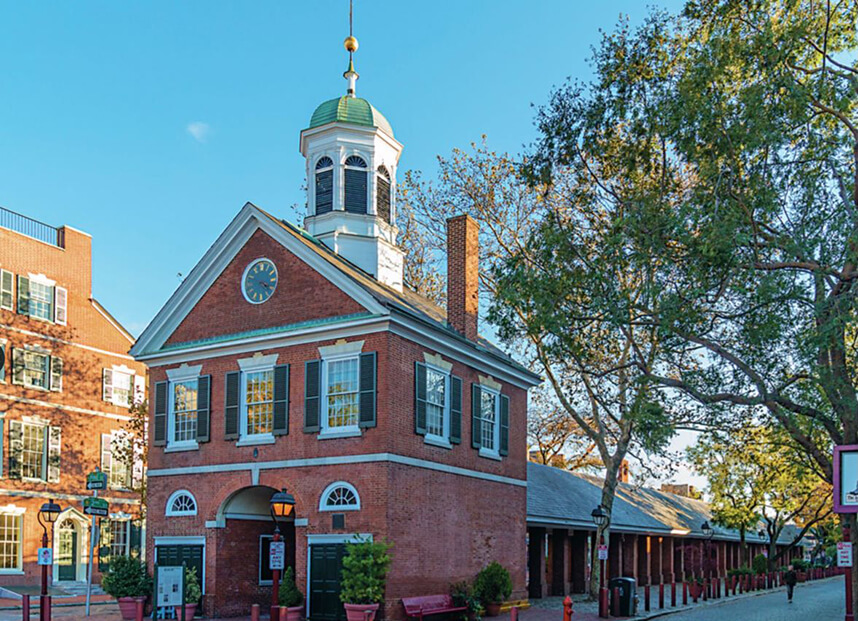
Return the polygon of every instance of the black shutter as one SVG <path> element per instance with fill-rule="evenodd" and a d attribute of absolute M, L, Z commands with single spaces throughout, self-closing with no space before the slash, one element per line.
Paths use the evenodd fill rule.
<path fill-rule="evenodd" d="M 274 435 L 284 435 L 288 434 L 289 412 L 289 364 L 285 365 L 279 365 L 274 367 L 273 408 L 273 431 Z"/>
<path fill-rule="evenodd" d="M 500 395 L 500 440 L 499 455 L 508 455 L 509 435 L 509 397 L 505 395 Z"/>
<path fill-rule="evenodd" d="M 481 446 L 481 387 L 477 384 L 472 384 L 472 393 L 471 416 L 472 427 L 471 432 L 472 447 L 478 450 Z"/>
<path fill-rule="evenodd" d="M 30 297 L 29 278 L 21 275 L 18 275 L 17 313 L 25 315 L 29 315 L 29 303 Z"/>
<path fill-rule="evenodd" d="M 368 172 L 365 170 L 358 170 L 347 168 L 344 170 L 345 176 L 344 182 L 345 202 L 345 211 L 350 213 L 363 214 L 367 214 L 367 184 Z"/>
<path fill-rule="evenodd" d="M 333 170 L 328 170 L 315 173 L 316 186 L 315 191 L 316 206 L 315 209 L 315 215 L 320 215 L 332 211 L 333 199 Z"/>
<path fill-rule="evenodd" d="M 6 357 L 6 343 L 0 343 L 0 381 L 5 381 Z"/>
<path fill-rule="evenodd" d="M 98 556 L 98 571 L 104 573 L 109 572 L 110 560 L 110 546 L 112 535 L 111 520 L 107 519 L 101 519 L 99 526 L 99 547 L 97 552 Z"/>
<path fill-rule="evenodd" d="M 390 194 L 390 182 L 379 174 L 377 177 L 377 190 L 376 211 L 376 215 L 387 223 L 391 223 Z"/>
<path fill-rule="evenodd" d="M 427 432 L 426 426 L 427 394 L 427 368 L 425 364 L 419 362 L 415 362 L 415 433 L 419 435 L 425 435 Z"/>
<path fill-rule="evenodd" d="M 199 442 L 208 442 L 210 439 L 210 410 L 211 378 L 210 374 L 198 377 L 197 412 L 197 421 L 196 440 Z"/>
<path fill-rule="evenodd" d="M 23 431 L 21 421 L 11 420 L 9 423 L 9 467 L 8 476 L 14 479 L 18 479 L 22 478 L 22 468 L 21 459 L 23 451 Z"/>
<path fill-rule="evenodd" d="M 454 444 L 461 444 L 462 400 L 462 379 L 452 375 L 450 384 L 451 388 L 450 414 L 451 418 L 450 423 L 450 442 Z"/>
<path fill-rule="evenodd" d="M 376 353 L 374 352 L 360 354 L 360 364 L 359 427 L 363 428 L 376 427 Z"/>
<path fill-rule="evenodd" d="M 225 412 L 224 435 L 224 439 L 237 439 L 239 436 L 239 407 L 240 379 L 241 373 L 237 371 L 225 373 Z"/>
<path fill-rule="evenodd" d="M 321 382 L 320 372 L 321 370 L 321 360 L 305 361 L 305 382 L 304 425 L 304 432 L 318 432 L 320 428 Z"/>
<path fill-rule="evenodd" d="M 165 446 L 167 443 L 167 396 L 168 382 L 158 382 L 155 386 L 154 423 L 153 446 Z"/>

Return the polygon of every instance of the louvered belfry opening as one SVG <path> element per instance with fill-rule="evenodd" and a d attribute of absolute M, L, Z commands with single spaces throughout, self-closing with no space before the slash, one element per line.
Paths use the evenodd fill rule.
<path fill-rule="evenodd" d="M 333 207 L 333 161 L 328 157 L 321 157 L 315 167 L 315 214 L 318 215 L 332 211 Z"/>
<path fill-rule="evenodd" d="M 344 208 L 346 212 L 358 214 L 367 214 L 367 186 L 368 174 L 366 162 L 360 157 L 352 155 L 348 157 L 345 162 L 344 189 Z"/>
<path fill-rule="evenodd" d="M 376 208 L 376 215 L 387 223 L 392 224 L 391 213 L 391 188 L 390 175 L 386 167 L 382 165 L 377 168 L 377 185 Z"/>

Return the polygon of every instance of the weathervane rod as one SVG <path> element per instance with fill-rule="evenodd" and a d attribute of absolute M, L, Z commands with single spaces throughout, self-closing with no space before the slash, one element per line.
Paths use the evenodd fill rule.
<path fill-rule="evenodd" d="M 344 42 L 345 49 L 349 52 L 349 66 L 347 70 L 343 75 L 348 80 L 348 87 L 347 94 L 353 98 L 355 95 L 355 88 L 358 75 L 354 68 L 353 59 L 353 54 L 358 48 L 358 44 L 357 40 L 353 35 L 353 0 L 349 0 L 349 35 Z"/>

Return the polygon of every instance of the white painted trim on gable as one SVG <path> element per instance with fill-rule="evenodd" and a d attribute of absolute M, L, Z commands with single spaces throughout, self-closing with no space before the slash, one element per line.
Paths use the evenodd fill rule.
<path fill-rule="evenodd" d="M 363 463 L 391 463 L 416 467 L 484 480 L 523 487 L 527 486 L 526 480 L 502 476 L 478 471 L 390 453 L 371 454 L 269 461 L 263 462 L 244 462 L 158 469 L 150 469 L 147 473 L 148 477 L 171 476 L 184 476 L 225 472 L 253 471 L 255 469 L 264 470 L 313 466 L 348 465 Z"/>
<path fill-rule="evenodd" d="M 28 398 L 21 397 L 0 393 L 0 399 L 15 402 L 55 409 L 65 411 L 92 415 L 120 421 L 126 421 L 130 420 L 130 416 L 120 415 L 103 412 L 59 404 Z"/>
<path fill-rule="evenodd" d="M 262 230 L 342 291 L 374 314 L 386 314 L 388 310 L 361 287 L 350 279 L 336 267 L 295 238 L 270 216 L 248 201 L 197 264 L 143 332 L 131 350 L 132 355 L 137 356 L 161 347 L 256 231 Z"/>
<path fill-rule="evenodd" d="M 134 343 L 134 337 L 113 318 L 112 318 L 104 307 L 94 298 L 90 297 L 89 299 L 92 305 L 99 314 L 103 317 L 129 341 L 129 343 Z M 132 356 L 124 356 L 130 358 Z"/>

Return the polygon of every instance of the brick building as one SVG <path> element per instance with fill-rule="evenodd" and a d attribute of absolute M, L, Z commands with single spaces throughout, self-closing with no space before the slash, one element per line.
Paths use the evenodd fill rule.
<path fill-rule="evenodd" d="M 362 535 L 393 543 L 385 613 L 388 618 L 402 618 L 401 597 L 448 591 L 451 582 L 473 578 L 482 567 L 495 559 L 511 570 L 515 598 L 526 593 L 526 439 L 527 389 L 540 380 L 477 334 L 477 227 L 469 217 L 453 218 L 448 224 L 448 311 L 403 286 L 403 254 L 396 242 L 396 168 L 402 147 L 386 119 L 353 89 L 356 76 L 350 63 L 348 95 L 322 103 L 301 135 L 300 147 L 308 168 L 308 214 L 301 230 L 248 203 L 238 213 L 139 338 L 131 352 L 150 369 L 151 436 L 148 477 L 150 558 L 160 563 L 189 562 L 202 574 L 205 612 L 219 616 L 248 614 L 251 604 L 270 602 L 271 576 L 266 550 L 273 530 L 268 504 L 273 492 L 286 487 L 297 502 L 285 531 L 287 565 L 294 567 L 311 620 L 334 620 L 345 616 L 337 595 L 344 543 Z"/>
<path fill-rule="evenodd" d="M 41 578 L 36 556 L 43 531 L 36 518 L 41 505 L 51 497 L 64 509 L 53 529 L 54 566 L 52 579 L 57 586 L 70 588 L 86 579 L 89 547 L 89 517 L 82 514 L 82 499 L 87 496 L 85 475 L 99 466 L 109 474 L 109 489 L 101 494 L 110 501 L 111 518 L 102 521 L 104 536 L 96 559 L 103 570 L 112 554 L 129 554 L 141 548 L 140 496 L 130 491 L 142 478 L 142 460 L 129 458 L 135 452 L 119 450 L 132 439 L 124 432 L 131 398 L 145 396 L 145 367 L 127 354 L 133 339 L 92 295 L 91 236 L 66 226 L 55 228 L 0 208 L 0 587 L 38 584 Z"/>

